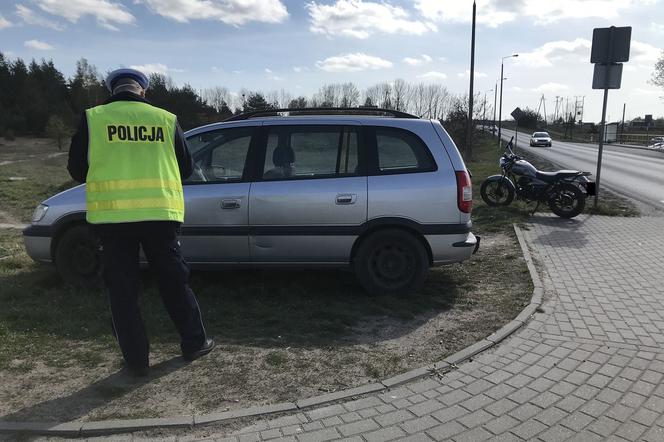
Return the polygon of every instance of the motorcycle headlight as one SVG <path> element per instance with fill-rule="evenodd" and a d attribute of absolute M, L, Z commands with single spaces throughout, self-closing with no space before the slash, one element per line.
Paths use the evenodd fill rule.
<path fill-rule="evenodd" d="M 32 220 L 33 223 L 36 223 L 42 220 L 47 212 L 49 207 L 47 205 L 41 204 L 35 209 L 33 213 Z"/>

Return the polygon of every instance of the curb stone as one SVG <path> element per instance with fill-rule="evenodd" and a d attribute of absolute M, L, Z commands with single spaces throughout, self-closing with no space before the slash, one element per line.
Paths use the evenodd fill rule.
<path fill-rule="evenodd" d="M 483 339 L 440 361 L 392 377 L 382 381 L 336 392 L 290 402 L 247 408 L 225 412 L 180 417 L 103 421 L 58 423 L 38 422 L 12 422 L 0 421 L 0 433 L 24 433 L 34 435 L 65 436 L 89 436 L 101 434 L 114 434 L 156 428 L 197 427 L 248 417 L 262 417 L 285 412 L 291 412 L 358 397 L 363 395 L 385 391 L 400 385 L 453 369 L 459 364 L 496 345 L 508 337 L 525 324 L 541 305 L 543 296 L 543 287 L 521 229 L 515 224 L 514 229 L 531 277 L 534 287 L 531 301 L 518 316 L 500 329 Z"/>

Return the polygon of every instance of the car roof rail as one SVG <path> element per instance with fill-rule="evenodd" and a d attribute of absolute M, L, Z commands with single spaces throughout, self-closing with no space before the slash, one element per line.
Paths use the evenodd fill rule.
<path fill-rule="evenodd" d="M 420 119 L 417 116 L 396 110 L 367 106 L 361 106 L 359 107 L 333 107 L 325 108 L 321 107 L 307 108 L 290 108 L 268 109 L 246 112 L 232 116 L 224 120 L 225 122 L 246 120 L 252 118 L 274 116 L 311 115 L 334 115 L 338 114 L 384 116 L 397 118 Z"/>

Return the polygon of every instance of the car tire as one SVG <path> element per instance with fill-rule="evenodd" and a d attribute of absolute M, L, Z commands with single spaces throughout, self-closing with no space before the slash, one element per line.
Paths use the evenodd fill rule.
<path fill-rule="evenodd" d="M 100 282 L 101 258 L 97 239 L 90 229 L 87 225 L 78 224 L 67 229 L 60 238 L 56 246 L 54 257 L 57 270 L 64 282 L 71 285 L 86 287 L 97 286 Z"/>
<path fill-rule="evenodd" d="M 360 283 L 369 294 L 376 295 L 406 295 L 420 289 L 425 281 L 429 266 L 429 257 L 422 242 L 412 234 L 400 229 L 386 229 L 371 234 L 361 242 L 353 261 L 354 271 Z"/>

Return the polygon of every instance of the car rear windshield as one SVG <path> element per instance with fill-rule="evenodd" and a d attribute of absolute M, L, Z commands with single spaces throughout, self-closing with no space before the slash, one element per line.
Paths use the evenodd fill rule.
<path fill-rule="evenodd" d="M 533 137 L 549 137 L 549 134 L 545 132 L 537 132 L 533 134 Z"/>

